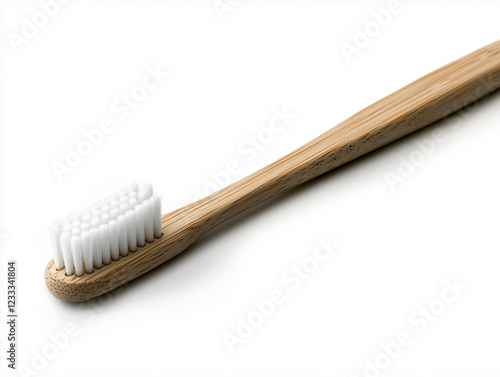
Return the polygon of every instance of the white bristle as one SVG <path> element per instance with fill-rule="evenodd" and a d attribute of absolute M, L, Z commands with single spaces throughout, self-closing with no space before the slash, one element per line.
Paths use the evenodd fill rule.
<path fill-rule="evenodd" d="M 136 205 L 139 204 L 138 198 L 136 194 L 135 196 L 130 196 L 129 199 L 128 203 L 130 208 L 134 209 Z"/>
<path fill-rule="evenodd" d="M 99 232 L 100 244 L 102 251 L 102 260 L 105 265 L 109 264 L 111 261 L 110 245 L 109 234 L 108 225 L 106 224 L 101 224 L 99 228 Z"/>
<path fill-rule="evenodd" d="M 119 243 L 119 247 L 120 255 L 123 256 L 127 256 L 128 254 L 128 247 L 127 234 L 128 230 L 127 223 L 126 219 L 124 215 L 119 215 L 117 219 L 118 227 Z"/>
<path fill-rule="evenodd" d="M 127 224 L 127 233 L 128 247 L 130 252 L 135 252 L 137 249 L 136 227 L 135 222 L 135 215 L 134 211 L 130 210 L 126 212 L 125 216 Z"/>
<path fill-rule="evenodd" d="M 128 191 L 131 192 L 137 192 L 139 190 L 139 186 L 137 182 L 135 182 L 131 184 L 128 187 Z"/>
<path fill-rule="evenodd" d="M 100 226 L 101 222 L 100 218 L 101 216 L 100 214 L 99 216 L 93 217 L 90 222 L 91 228 L 96 228 Z"/>
<path fill-rule="evenodd" d="M 92 243 L 91 236 L 89 231 L 83 231 L 81 235 L 82 243 L 82 248 L 83 260 L 85 268 L 86 273 L 92 273 L 93 271 L 93 262 L 92 247 Z"/>
<path fill-rule="evenodd" d="M 105 213 L 101 215 L 101 219 L 100 220 L 101 224 L 108 224 L 111 219 L 111 217 L 109 213 Z"/>
<path fill-rule="evenodd" d="M 145 246 L 145 220 L 144 222 L 145 211 L 144 207 L 142 204 L 138 204 L 135 208 L 136 216 L 136 230 L 137 244 L 140 248 Z"/>
<path fill-rule="evenodd" d="M 71 236 L 71 243 L 72 253 L 76 276 L 82 276 L 83 274 L 83 257 L 82 246 L 81 237 L 77 236 L 73 236 L 72 238 Z"/>
<path fill-rule="evenodd" d="M 118 225 L 116 220 L 111 220 L 109 223 L 109 229 L 110 249 L 111 259 L 114 260 L 118 260 L 119 258 L 119 240 L 118 229 Z"/>
<path fill-rule="evenodd" d="M 153 195 L 153 188 L 151 184 L 147 184 L 142 187 L 138 193 L 138 197 L 140 202 L 143 202 L 148 199 Z"/>
<path fill-rule="evenodd" d="M 92 211 L 93 214 L 94 212 L 99 210 L 99 209 L 102 204 L 102 200 L 100 201 L 94 202 L 92 206 L 91 205 Z"/>
<path fill-rule="evenodd" d="M 74 266 L 71 248 L 71 237 L 69 232 L 63 232 L 63 233 L 60 238 L 60 244 L 66 270 L 66 274 L 69 276 L 73 275 L 74 271 Z"/>
<path fill-rule="evenodd" d="M 57 220 L 50 229 L 50 240 L 56 270 L 66 269 L 67 275 L 75 274 L 80 277 L 85 273 L 92 273 L 95 268 L 99 268 L 128 255 L 128 253 L 136 251 L 138 247 L 142 247 L 160 237 L 162 233 L 161 222 L 161 199 L 153 193 L 153 187 L 149 184 L 141 187 L 135 182 L 110 196 L 99 201 L 79 212 L 70 215 L 61 220 Z"/>
<path fill-rule="evenodd" d="M 116 220 L 120 213 L 118 209 L 117 208 L 113 208 L 112 210 L 111 208 L 110 215 L 110 221 L 112 220 Z"/>
<path fill-rule="evenodd" d="M 53 253 L 53 256 L 55 264 L 56 270 L 61 270 L 64 266 L 64 262 L 62 252 L 60 246 L 59 240 L 61 233 L 61 229 L 56 226 L 54 226 L 50 231 L 50 235 L 51 249 Z"/>
<path fill-rule="evenodd" d="M 144 202 L 145 214 L 144 218 L 145 224 L 145 236 L 146 242 L 150 243 L 154 241 L 154 215 L 153 202 L 151 198 L 149 198 Z"/>
<path fill-rule="evenodd" d="M 153 197 L 152 195 L 153 207 L 154 235 L 155 238 L 160 238 L 162 234 L 161 217 L 161 199 L 156 195 L 154 195 Z"/>
<path fill-rule="evenodd" d="M 99 230 L 95 228 L 92 228 L 90 232 L 91 241 L 91 246 L 93 258 L 93 263 L 95 268 L 101 268 L 102 266 L 102 250 L 100 246 Z"/>
<path fill-rule="evenodd" d="M 128 198 L 126 203 L 121 203 L 119 209 L 120 216 L 121 215 L 125 215 L 125 214 L 128 210 L 129 209 L 128 202 Z"/>

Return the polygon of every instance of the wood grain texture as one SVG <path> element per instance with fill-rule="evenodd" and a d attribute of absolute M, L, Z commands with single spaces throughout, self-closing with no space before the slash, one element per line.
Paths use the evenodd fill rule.
<path fill-rule="evenodd" d="M 47 288 L 57 297 L 65 301 L 78 302 L 96 297 L 112 290 L 147 272 L 180 253 L 208 231 L 240 213 L 276 195 L 286 191 L 445 117 L 495 90 L 500 87 L 500 40 L 472 53 L 441 68 L 408 85 L 359 112 L 300 148 L 272 164 L 229 186 L 203 199 L 162 216 L 163 236 L 133 253 L 81 277 L 66 276 L 64 269 L 57 271 L 52 260 L 44 271 Z"/>

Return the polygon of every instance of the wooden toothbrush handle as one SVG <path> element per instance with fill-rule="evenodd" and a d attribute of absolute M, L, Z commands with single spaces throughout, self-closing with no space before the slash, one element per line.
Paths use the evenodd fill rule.
<path fill-rule="evenodd" d="M 500 40 L 447 65 L 419 79 L 357 113 L 290 154 L 231 185 L 189 206 L 197 219 L 191 218 L 200 232 L 204 233 L 236 215 L 270 198 L 353 160 L 445 117 L 495 90 L 500 87 Z M 189 211 L 185 215 L 190 218 Z"/>
<path fill-rule="evenodd" d="M 201 200 L 164 215 L 162 219 L 162 237 L 91 274 L 66 276 L 65 270 L 56 270 L 53 259 L 44 271 L 47 288 L 57 297 L 70 302 L 80 302 L 96 297 L 122 285 L 152 269 L 183 251 L 207 231 L 249 208 L 374 150 L 449 115 L 500 87 L 500 40 L 466 56 L 416 81 L 361 111 L 287 156 L 241 180 Z"/>

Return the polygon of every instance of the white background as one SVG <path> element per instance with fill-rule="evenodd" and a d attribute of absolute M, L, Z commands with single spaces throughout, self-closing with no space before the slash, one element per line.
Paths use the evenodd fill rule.
<path fill-rule="evenodd" d="M 380 375 L 389 376 L 499 374 L 500 335 L 498 214 L 500 210 L 498 160 L 500 94 L 495 94 L 469 111 L 421 131 L 263 205 L 217 229 L 179 257 L 125 287 L 107 300 L 78 305 L 65 303 L 51 296 L 44 285 L 43 271 L 51 256 L 47 243 L 47 226 L 52 220 L 82 208 L 133 181 L 151 182 L 163 198 L 164 213 L 188 204 L 231 159 L 240 162 L 241 172 L 230 179 L 235 181 L 291 151 L 347 117 L 432 70 L 500 38 L 500 4 L 493 2 L 401 2 L 401 11 L 348 62 L 341 50 L 341 42 L 353 43 L 357 28 L 363 29 L 373 18 L 371 11 L 387 9 L 387 2 L 245 1 L 219 16 L 211 1 L 74 1 L 65 5 L 16 52 L 9 33 L 21 34 L 25 16 L 30 20 L 41 8 L 37 1 L 1 1 L 0 112 L 1 313 L 6 311 L 6 260 L 18 260 L 18 367 L 39 368 L 33 375 L 50 376 L 162 375 L 189 376 L 366 376 L 365 366 L 383 353 L 382 344 L 394 341 L 400 331 L 408 331 L 413 339 Z M 239 317 L 245 318 L 275 289 L 282 289 L 287 300 L 231 353 L 222 334 L 235 333 Z M 117 127 L 60 181 L 51 167 L 55 161 L 64 163 L 67 146 L 73 147 L 84 138 L 82 131 L 94 128 L 108 116 Z M 337 239 L 342 245 L 294 292 L 282 280 L 282 274 L 311 255 L 319 237 Z M 143 81 L 148 65 L 171 73 L 124 121 L 111 108 L 111 103 Z M 468 287 L 423 331 L 409 324 L 414 312 L 439 298 L 447 279 Z M 274 109 L 286 109 L 297 116 L 250 160 L 237 150 L 239 145 L 269 126 Z M 400 165 L 440 128 L 446 141 L 432 142 L 431 151 L 392 189 L 386 174 L 399 174 Z M 33 365 L 35 356 L 53 348 L 52 335 L 62 333 L 69 322 L 80 330 L 45 363 Z M 1 375 L 7 375 L 5 323 L 1 328 Z"/>

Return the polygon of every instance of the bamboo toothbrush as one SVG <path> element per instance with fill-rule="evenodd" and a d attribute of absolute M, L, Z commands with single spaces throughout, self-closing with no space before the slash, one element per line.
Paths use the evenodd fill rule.
<path fill-rule="evenodd" d="M 110 291 L 138 277 L 180 253 L 208 231 L 246 210 L 274 196 L 286 191 L 447 116 L 499 88 L 500 84 L 500 40 L 447 65 L 417 80 L 359 112 L 290 154 L 231 185 L 205 198 L 162 216 L 160 199 L 152 194 L 152 187 L 147 185 L 141 188 L 134 184 L 95 206 L 62 222 L 56 223 L 51 233 L 54 260 L 50 261 L 45 270 L 45 282 L 51 293 L 60 299 L 71 302 L 85 301 Z"/>

